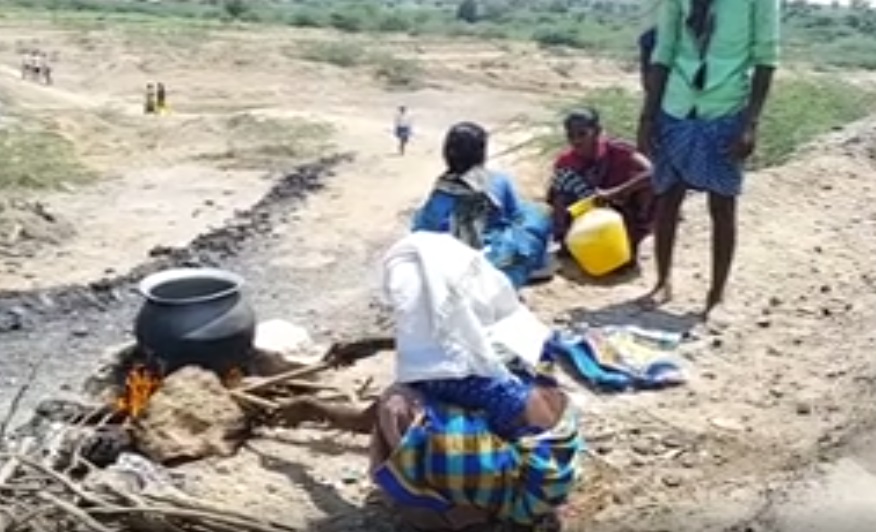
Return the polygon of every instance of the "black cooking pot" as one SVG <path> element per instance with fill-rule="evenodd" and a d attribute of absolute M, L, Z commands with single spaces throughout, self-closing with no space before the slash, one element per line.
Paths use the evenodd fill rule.
<path fill-rule="evenodd" d="M 165 375 L 187 365 L 197 365 L 214 371 L 224 377 L 233 369 L 245 371 L 251 355 L 256 322 L 254 312 L 243 297 L 241 290 L 243 278 L 223 270 L 207 268 L 183 268 L 162 271 L 146 277 L 139 285 L 139 290 L 146 299 L 136 318 L 135 335 L 138 343 L 152 364 Z"/>

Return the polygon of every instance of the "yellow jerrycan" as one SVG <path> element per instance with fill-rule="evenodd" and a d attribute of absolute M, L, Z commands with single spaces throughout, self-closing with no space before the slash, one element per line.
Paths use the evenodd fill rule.
<path fill-rule="evenodd" d="M 631 246 L 622 216 L 614 209 L 596 206 L 594 196 L 579 201 L 567 208 L 573 220 L 565 239 L 566 247 L 578 265 L 589 275 L 597 277 L 611 273 L 629 262 L 631 258 Z"/>

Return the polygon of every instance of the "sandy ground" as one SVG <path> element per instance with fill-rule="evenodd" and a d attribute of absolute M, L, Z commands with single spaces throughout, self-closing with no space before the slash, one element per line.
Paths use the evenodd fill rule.
<path fill-rule="evenodd" d="M 427 66 L 425 88 L 410 92 L 389 92 L 376 84 L 366 67 L 347 69 L 299 60 L 297 51 L 324 34 L 274 30 L 160 34 L 140 28 L 76 29 L 5 22 L 0 40 L 9 68 L 0 69 L 1 93 L 22 112 L 50 118 L 76 142 L 83 160 L 110 176 L 93 185 L 40 195 L 40 199 L 77 228 L 73 239 L 26 256 L 0 259 L 0 289 L 23 290 L 85 281 L 141 263 L 152 246 L 182 243 L 262 196 L 277 173 L 212 165 L 202 157 L 225 149 L 229 114 L 314 120 L 332 125 L 335 149 L 356 152 L 355 161 L 340 168 L 326 187 L 230 266 L 247 274 L 254 305 L 265 318 L 285 317 L 307 326 L 319 338 L 368 334 L 374 328 L 371 301 L 376 256 L 405 227 L 409 215 L 439 170 L 441 133 L 457 119 L 475 119 L 495 130 L 494 151 L 526 139 L 524 124 L 551 116 L 549 104 L 588 85 L 635 84 L 635 78 L 618 66 L 577 57 L 537 59 L 537 51 L 467 43 L 414 42 L 405 38 L 366 43 L 368 47 L 418 59 Z M 597 459 L 588 460 L 588 476 L 568 514 L 594 530 L 805 530 L 813 521 L 803 511 L 843 486 L 850 513 L 873 502 L 847 498 L 872 486 L 873 455 L 848 445 L 848 438 L 873 417 L 876 280 L 873 252 L 876 123 L 864 121 L 824 139 L 786 166 L 752 175 L 741 211 L 742 236 L 726 323 L 705 327 L 696 322 L 708 281 L 708 220 L 701 198 L 691 198 L 678 251 L 676 302 L 657 312 L 643 313 L 628 302 L 649 288 L 651 261 L 646 252 L 644 277 L 611 284 L 594 284 L 563 276 L 526 292 L 527 299 L 546 320 L 638 323 L 691 333 L 682 349 L 692 377 L 688 387 L 651 394 L 599 396 L 576 390 L 585 412 L 583 430 Z M 230 462 L 193 465 L 190 489 L 204 495 L 320 530 L 378 530 L 386 524 L 354 511 L 366 495 L 364 441 L 303 429 L 285 435 L 294 445 L 261 440 Z M 0 339 L 11 350 L 6 383 L 14 386 L 25 360 L 41 349 L 85 350 L 86 345 L 125 338 L 131 309 L 112 317 L 103 313 L 71 318 L 90 330 L 91 340 L 72 338 L 48 325 L 43 338 Z M 17 80 L 15 46 L 26 39 L 61 52 L 55 88 L 37 87 Z M 142 86 L 159 77 L 169 85 L 174 113 L 158 122 L 138 116 Z M 407 157 L 395 156 L 390 131 L 393 109 L 402 102 L 413 110 L 417 134 Z M 543 166 L 505 156 L 492 164 L 515 170 L 524 191 L 539 191 Z M 384 383 L 389 377 L 386 360 L 372 360 L 336 378 L 344 383 L 371 376 Z M 56 378 L 74 386 L 95 356 L 79 354 L 74 369 Z M 865 516 L 846 530 L 869 530 Z"/>

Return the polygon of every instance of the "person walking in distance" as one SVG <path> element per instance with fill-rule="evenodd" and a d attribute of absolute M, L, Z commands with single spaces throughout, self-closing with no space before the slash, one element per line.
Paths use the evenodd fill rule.
<path fill-rule="evenodd" d="M 144 114 L 154 114 L 156 111 L 156 96 L 154 84 L 150 83 L 146 87 L 145 99 L 144 106 Z"/>
<path fill-rule="evenodd" d="M 395 121 L 395 133 L 398 143 L 398 150 L 400 155 L 404 155 L 406 151 L 406 147 L 412 134 L 412 124 L 410 116 L 405 106 L 399 106 Z"/>
<path fill-rule="evenodd" d="M 163 83 L 159 82 L 156 87 L 156 110 L 158 114 L 165 114 L 166 110 L 166 91 L 165 87 Z"/>
<path fill-rule="evenodd" d="M 653 180 L 657 196 L 656 237 L 657 284 L 644 300 L 653 306 L 671 299 L 671 267 L 680 209 L 688 190 L 707 192 L 712 226 L 712 277 L 703 315 L 706 319 L 723 301 L 737 242 L 737 199 L 742 190 L 744 162 L 755 150 L 759 122 L 771 85 L 779 54 L 780 0 L 663 0 L 656 32 L 656 44 L 649 68 L 645 101 L 639 124 L 639 143 L 641 151 L 652 158 L 655 166 Z"/>

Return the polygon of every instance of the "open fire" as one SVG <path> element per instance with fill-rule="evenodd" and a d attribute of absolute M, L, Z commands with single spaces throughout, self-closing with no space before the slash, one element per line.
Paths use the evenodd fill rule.
<path fill-rule="evenodd" d="M 121 396 L 117 398 L 115 406 L 118 411 L 122 412 L 131 417 L 135 418 L 139 416 L 145 408 L 151 396 L 159 389 L 161 381 L 160 376 L 150 370 L 144 365 L 138 364 L 127 373 L 124 390 Z"/>
<path fill-rule="evenodd" d="M 135 419 L 141 415 L 147 406 L 150 399 L 160 388 L 163 377 L 143 364 L 136 364 L 127 374 L 125 378 L 124 391 L 115 401 L 115 410 Z M 221 379 L 226 388 L 233 388 L 239 385 L 244 377 L 244 372 L 238 368 L 232 368 Z"/>

